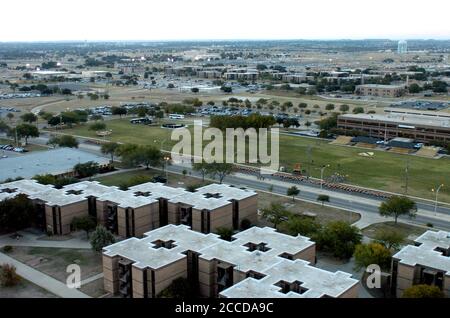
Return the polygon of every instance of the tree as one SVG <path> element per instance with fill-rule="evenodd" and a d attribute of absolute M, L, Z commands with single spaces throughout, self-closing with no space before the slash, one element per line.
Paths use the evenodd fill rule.
<path fill-rule="evenodd" d="M 320 194 L 322 195 L 318 195 L 317 200 L 317 201 L 321 202 L 322 206 L 324 205 L 324 202 L 329 202 L 330 198 L 328 195 L 326 195 Z"/>
<path fill-rule="evenodd" d="M 127 114 L 127 109 L 124 107 L 112 107 L 111 110 L 112 114 L 115 115 L 119 115 L 121 119 L 122 116 Z"/>
<path fill-rule="evenodd" d="M 287 194 L 288 196 L 292 196 L 292 200 L 295 201 L 295 196 L 297 196 L 300 192 L 300 190 L 295 186 L 293 186 L 287 189 Z"/>
<path fill-rule="evenodd" d="M 413 94 L 418 93 L 419 93 L 423 90 L 422 89 L 417 83 L 414 83 L 412 84 L 408 87 L 409 93 Z"/>
<path fill-rule="evenodd" d="M 191 286 L 191 285 L 187 279 L 183 277 L 180 277 L 173 280 L 172 283 L 157 296 L 159 298 L 165 298 L 186 299 L 193 298 L 197 295 Z"/>
<path fill-rule="evenodd" d="M 100 131 L 106 129 L 106 124 L 103 122 L 97 122 L 95 123 L 94 123 L 89 126 L 89 130 L 94 131 Z"/>
<path fill-rule="evenodd" d="M 364 113 L 364 108 L 362 107 L 355 107 L 352 112 L 354 113 L 352 114 L 359 114 Z"/>
<path fill-rule="evenodd" d="M 420 284 L 418 285 L 414 285 L 404 290 L 404 292 L 402 296 L 402 298 L 445 298 L 445 294 L 436 286 L 432 286 L 424 284 Z"/>
<path fill-rule="evenodd" d="M 21 278 L 19 275 L 17 275 L 15 266 L 8 264 L 2 264 L 0 267 L 0 285 L 3 287 L 12 287 L 16 285 L 20 282 Z"/>
<path fill-rule="evenodd" d="M 375 264 L 379 265 L 381 269 L 387 270 L 390 268 L 392 255 L 390 250 L 381 244 L 374 242 L 367 244 L 360 244 L 356 246 L 354 254 L 355 259 L 355 263 L 356 269 L 360 270 L 361 268 L 365 268 L 371 264 Z"/>
<path fill-rule="evenodd" d="M 206 175 L 209 171 L 209 164 L 204 161 L 203 161 L 199 163 L 193 163 L 192 166 L 193 170 L 201 173 L 202 177 L 202 181 L 204 182 L 205 181 L 205 177 Z"/>
<path fill-rule="evenodd" d="M 10 113 L 7 113 L 6 117 L 7 117 L 10 122 L 11 122 L 14 117 L 14 114 L 9 112 Z"/>
<path fill-rule="evenodd" d="M 211 163 L 208 170 L 210 174 L 215 176 L 216 174 L 219 178 L 219 183 L 221 184 L 226 176 L 232 173 L 233 165 L 230 163 Z"/>
<path fill-rule="evenodd" d="M 410 217 L 415 217 L 415 212 L 417 211 L 417 207 L 415 202 L 408 198 L 403 196 L 391 196 L 386 202 L 382 202 L 379 208 L 379 212 L 381 216 L 389 217 L 394 217 L 395 223 L 396 223 L 399 216 L 403 215 L 407 215 Z"/>
<path fill-rule="evenodd" d="M 349 110 L 349 106 L 345 104 L 341 104 L 343 105 L 340 105 L 339 110 L 342 112 L 347 112 Z"/>
<path fill-rule="evenodd" d="M 118 149 L 120 146 L 119 144 L 114 142 L 112 142 L 108 143 L 102 144 L 101 148 L 101 152 L 104 154 L 109 154 L 111 157 L 111 163 L 115 162 L 114 161 L 114 157 L 118 150 Z"/>
<path fill-rule="evenodd" d="M 397 231 L 393 230 L 381 230 L 376 233 L 374 238 L 375 242 L 382 244 L 384 246 L 389 249 L 398 250 L 403 242 L 405 241 L 405 235 Z"/>
<path fill-rule="evenodd" d="M 327 104 L 325 108 L 326 110 L 330 111 L 335 109 L 335 105 L 333 104 Z"/>
<path fill-rule="evenodd" d="M 148 170 L 150 166 L 161 166 L 164 162 L 163 155 L 160 150 L 153 146 L 145 145 L 147 146 L 139 146 L 132 156 L 134 162 L 138 165 L 143 164 Z"/>
<path fill-rule="evenodd" d="M 231 241 L 233 233 L 233 229 L 232 228 L 222 227 L 218 227 L 216 230 L 216 234 L 218 234 L 222 240 Z"/>
<path fill-rule="evenodd" d="M 321 225 L 311 217 L 297 216 L 291 216 L 288 221 L 283 224 L 283 229 L 289 234 L 295 236 L 299 235 L 310 237 L 316 234 L 321 229 Z"/>
<path fill-rule="evenodd" d="M 104 247 L 112 244 L 115 243 L 115 239 L 114 235 L 103 226 L 99 224 L 91 235 L 91 239 L 90 242 L 93 250 L 96 251 L 100 252 Z"/>
<path fill-rule="evenodd" d="M 323 228 L 313 237 L 316 242 L 318 249 L 333 253 L 334 256 L 342 259 L 349 258 L 353 255 L 356 245 L 361 243 L 362 236 L 358 228 L 343 221 L 334 221 L 329 223 Z"/>
<path fill-rule="evenodd" d="M 33 137 L 39 137 L 39 131 L 37 127 L 33 125 L 27 124 L 21 124 L 16 127 L 17 135 L 18 133 L 19 138 L 25 138 L 25 144 L 27 144 L 28 138 Z"/>
<path fill-rule="evenodd" d="M 79 143 L 75 137 L 68 135 L 63 135 L 61 136 L 53 136 L 48 140 L 47 144 L 49 145 L 62 147 L 73 148 L 78 148 Z"/>
<path fill-rule="evenodd" d="M 39 117 L 40 117 L 44 120 L 48 122 L 54 115 L 52 113 L 43 111 L 40 111 L 39 113 Z"/>
<path fill-rule="evenodd" d="M 34 206 L 27 197 L 25 194 L 20 194 L 13 198 L 6 199 L 0 202 L 0 228 L 7 231 L 16 231 L 28 227 L 32 224 L 35 219 L 36 215 L 36 211 Z"/>
<path fill-rule="evenodd" d="M 96 228 L 96 219 L 91 216 L 83 216 L 79 217 L 74 217 L 71 223 L 71 224 L 75 230 L 81 230 L 85 231 L 88 239 L 89 239 L 89 232 L 90 232 Z"/>
<path fill-rule="evenodd" d="M 278 225 L 285 221 L 287 221 L 291 215 L 291 213 L 280 204 L 278 203 L 271 203 L 270 207 L 268 208 L 262 209 L 261 214 L 263 218 L 274 225 L 275 229 L 277 229 Z"/>
<path fill-rule="evenodd" d="M 85 178 L 90 177 L 98 173 L 99 171 L 99 165 L 98 163 L 93 161 L 88 161 L 90 162 L 76 164 L 73 169 L 76 175 L 80 178 Z"/>
<path fill-rule="evenodd" d="M 30 124 L 37 121 L 37 119 L 38 119 L 36 115 L 32 113 L 27 113 L 23 115 L 22 114 L 21 119 L 25 122 L 30 123 Z"/>

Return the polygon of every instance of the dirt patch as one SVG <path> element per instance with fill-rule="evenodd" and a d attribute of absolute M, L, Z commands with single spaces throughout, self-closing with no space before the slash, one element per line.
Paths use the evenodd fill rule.
<path fill-rule="evenodd" d="M 70 249 L 54 248 L 32 247 L 15 247 L 8 255 L 23 263 L 56 279 L 62 282 L 65 282 L 68 274 L 66 271 L 68 265 L 73 264 L 78 264 L 81 269 L 81 279 L 83 280 L 93 276 L 102 272 L 102 263 L 101 254 L 88 249 Z"/>
<path fill-rule="evenodd" d="M 321 223 L 324 224 L 334 221 L 344 221 L 354 223 L 360 219 L 360 214 L 335 208 L 334 208 L 299 200 L 292 201 L 292 199 L 282 196 L 265 192 L 258 192 L 258 209 L 263 209 L 269 207 L 271 203 L 281 203 L 286 209 L 295 214 L 315 215 L 316 220 Z M 269 225 L 262 219 L 260 226 L 264 226 Z"/>
<path fill-rule="evenodd" d="M 38 286 L 34 284 L 29 281 L 22 278 L 19 284 L 13 287 L 0 287 L 0 298 L 57 298 L 59 297 Z"/>

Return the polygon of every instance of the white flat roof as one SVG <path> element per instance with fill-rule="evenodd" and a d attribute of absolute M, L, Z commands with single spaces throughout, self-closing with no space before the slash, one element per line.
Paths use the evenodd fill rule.
<path fill-rule="evenodd" d="M 399 263 L 411 266 L 421 265 L 443 271 L 450 276 L 450 257 L 443 255 L 441 251 L 436 250 L 436 248 L 449 249 L 450 247 L 450 232 L 440 231 L 439 232 L 427 231 L 415 240 L 416 243 L 421 244 L 418 246 L 408 245 L 395 254 L 393 257 L 399 260 Z"/>
<path fill-rule="evenodd" d="M 46 202 L 50 205 L 58 205 L 62 206 L 82 201 L 91 196 L 95 197 L 101 201 L 108 201 L 117 203 L 119 207 L 126 208 L 136 208 L 157 202 L 160 198 L 164 198 L 173 203 L 182 203 L 191 206 L 196 209 L 203 210 L 211 210 L 231 204 L 231 199 L 240 200 L 257 195 L 256 192 L 246 189 L 242 189 L 223 184 L 213 184 L 200 188 L 195 192 L 189 192 L 182 188 L 175 188 L 159 183 L 150 182 L 134 186 L 125 191 L 121 190 L 117 187 L 113 186 L 110 187 L 102 185 L 96 181 L 85 181 L 68 185 L 60 189 L 56 189 L 51 185 L 41 185 L 34 180 L 24 179 L 23 180 L 0 184 L 0 200 L 13 197 L 21 193 L 25 194 L 32 199 L 39 199 Z"/>
<path fill-rule="evenodd" d="M 337 116 L 341 119 L 349 119 L 368 120 L 384 122 L 393 123 L 401 125 L 420 125 L 440 127 L 450 128 L 450 118 L 440 117 L 433 117 L 424 115 L 420 115 L 400 114 L 388 113 L 390 114 L 346 114 Z"/>
<path fill-rule="evenodd" d="M 112 257 L 118 256 L 133 261 L 133 266 L 141 269 L 146 268 L 157 269 L 169 265 L 186 257 L 185 252 L 189 250 L 199 253 L 201 259 L 212 260 L 214 259 L 229 264 L 239 271 L 244 272 L 253 271 L 263 274 L 263 278 L 259 280 L 248 278 L 222 292 L 221 295 L 227 297 L 240 297 L 245 298 L 252 297 L 297 297 L 312 298 L 326 296 L 337 297 L 359 282 L 355 279 L 351 278 L 351 274 L 338 271 L 334 273 L 313 267 L 306 261 L 298 259 L 294 261 L 278 256 L 284 253 L 295 254 L 315 245 L 308 238 L 300 236 L 295 237 L 276 232 L 275 229 L 267 227 L 263 228 L 253 227 L 233 236 L 234 240 L 230 242 L 221 239 L 215 234 L 204 234 L 190 230 L 188 226 L 182 225 L 168 225 L 146 233 L 143 239 L 132 238 L 103 248 L 103 254 Z M 275 284 L 282 280 L 288 282 L 301 282 L 301 286 L 308 290 L 301 294 L 293 292 L 283 294 Z M 266 251 L 255 250 L 249 252 L 247 242 L 256 244 L 265 243 Z M 171 242 L 172 248 L 156 247 L 156 241 Z"/>

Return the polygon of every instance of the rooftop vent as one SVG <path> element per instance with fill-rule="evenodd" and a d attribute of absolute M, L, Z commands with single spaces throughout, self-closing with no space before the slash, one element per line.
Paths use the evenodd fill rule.
<path fill-rule="evenodd" d="M 175 247 L 176 247 L 173 240 L 165 241 L 161 240 L 157 240 L 151 243 L 155 245 L 153 248 L 157 249 L 162 248 L 171 249 Z"/>
<path fill-rule="evenodd" d="M 303 283 L 304 282 L 296 281 L 292 282 L 292 283 L 282 280 L 273 285 L 281 288 L 280 292 L 286 294 L 290 292 L 294 292 L 300 294 L 302 294 L 309 290 L 308 289 L 301 286 Z"/>
<path fill-rule="evenodd" d="M 146 192 L 138 191 L 133 194 L 137 197 L 141 196 L 144 197 L 149 197 L 151 194 L 151 192 Z"/>
<path fill-rule="evenodd" d="M 1 188 L 0 193 L 15 193 L 17 189 L 5 188 L 3 189 L 2 190 Z"/>
<path fill-rule="evenodd" d="M 247 251 L 248 251 L 252 252 L 256 250 L 256 251 L 265 252 L 271 249 L 265 244 L 267 243 L 261 243 L 257 244 L 250 242 L 243 245 L 243 246 L 247 247 Z"/>
<path fill-rule="evenodd" d="M 83 193 L 83 191 L 81 190 L 70 190 L 66 191 L 66 194 L 69 195 L 71 194 L 75 195 L 79 195 Z"/>
<path fill-rule="evenodd" d="M 217 199 L 222 198 L 222 195 L 219 193 L 206 193 L 205 192 L 204 197 L 208 199 L 210 198 L 214 198 Z"/>

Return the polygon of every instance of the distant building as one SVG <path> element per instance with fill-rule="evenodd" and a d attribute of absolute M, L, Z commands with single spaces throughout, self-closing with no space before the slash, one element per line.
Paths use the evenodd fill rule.
<path fill-rule="evenodd" d="M 338 116 L 337 127 L 345 132 L 348 131 L 360 131 L 365 133 L 371 137 L 384 138 L 390 139 L 400 137 L 413 139 L 418 142 L 429 143 L 433 141 L 450 142 L 450 115 L 446 113 L 437 113 L 433 116 L 423 112 L 417 111 L 406 111 L 388 109 L 389 114 L 347 114 Z"/>
<path fill-rule="evenodd" d="M 406 54 L 408 50 L 407 47 L 407 41 L 403 40 L 402 40 L 398 42 L 398 51 L 397 49 L 398 54 Z"/>
<path fill-rule="evenodd" d="M 389 85 L 369 84 L 361 85 L 356 86 L 355 93 L 360 95 L 367 96 L 392 97 L 399 97 L 403 95 L 405 91 L 405 85 Z"/>
<path fill-rule="evenodd" d="M 397 297 L 401 297 L 405 289 L 418 284 L 424 284 L 436 286 L 443 291 L 446 296 L 450 298 L 450 233 L 443 231 L 436 232 L 434 231 L 427 231 L 416 239 L 414 245 L 408 245 L 393 256 L 391 272 L 392 271 L 391 287 L 392 291 Z"/>

